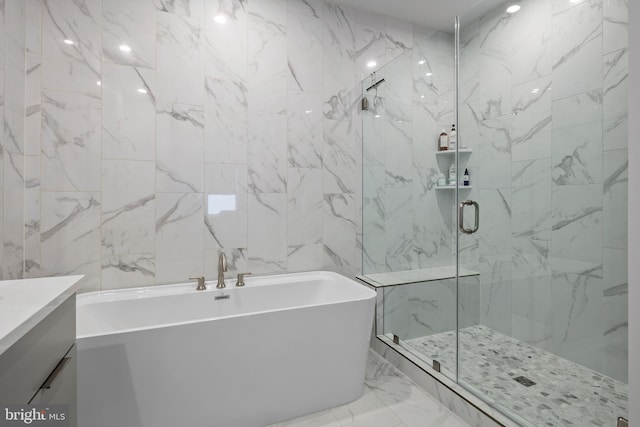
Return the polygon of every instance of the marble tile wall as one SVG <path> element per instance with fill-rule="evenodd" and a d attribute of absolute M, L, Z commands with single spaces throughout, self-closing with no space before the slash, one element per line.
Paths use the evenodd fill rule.
<path fill-rule="evenodd" d="M 26 8 L 22 0 L 7 0 L 0 3 L 0 123 L 2 131 L 0 135 L 0 200 L 2 204 L 0 211 L 0 241 L 2 245 L 2 251 L 0 255 L 0 279 L 15 279 L 22 278 L 25 269 L 24 258 L 28 242 L 23 232 L 24 226 L 24 219 L 29 217 L 36 207 L 31 205 L 25 205 L 26 195 L 35 184 L 35 166 L 29 159 L 25 144 L 25 84 L 26 79 L 25 36 Z"/>
<path fill-rule="evenodd" d="M 478 199 L 483 209 L 478 252 L 465 260 L 465 268 L 479 267 L 481 274 L 480 323 L 623 381 L 627 380 L 627 167 L 627 0 L 526 0 L 517 14 L 507 15 L 502 6 L 472 22 L 462 17 L 461 90 L 461 137 L 479 148 L 472 198 Z"/>
<path fill-rule="evenodd" d="M 133 0 L 66 2 L 47 0 L 8 1 L 22 5 L 26 19 L 26 95 L 25 150 L 27 171 L 25 262 L 27 276 L 84 274 L 83 291 L 176 282 L 199 275 L 215 278 L 218 252 L 227 253 L 230 277 L 239 272 L 266 273 L 328 268 L 352 276 L 361 270 L 361 175 L 360 80 L 371 72 L 365 65 L 373 59 L 381 64 L 412 47 L 415 35 L 426 31 L 411 24 L 317 0 Z"/>

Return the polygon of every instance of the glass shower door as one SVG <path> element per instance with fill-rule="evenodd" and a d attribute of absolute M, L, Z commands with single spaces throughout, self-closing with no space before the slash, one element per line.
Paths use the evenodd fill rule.
<path fill-rule="evenodd" d="M 626 37 L 607 35 L 607 19 L 616 15 L 616 22 L 626 22 L 626 2 L 526 0 L 491 6 L 482 3 L 459 17 L 457 108 L 461 144 L 470 150 L 467 162 L 459 152 L 459 172 L 469 169 L 470 188 L 459 184 L 457 205 L 471 199 L 481 207 L 478 232 L 468 234 L 476 225 L 474 206 L 465 204 L 458 230 L 458 382 L 523 425 L 616 425 L 617 418 L 627 415 L 627 293 L 626 264 L 627 158 L 625 124 L 627 60 Z M 467 270 L 479 275 L 464 277 Z"/>

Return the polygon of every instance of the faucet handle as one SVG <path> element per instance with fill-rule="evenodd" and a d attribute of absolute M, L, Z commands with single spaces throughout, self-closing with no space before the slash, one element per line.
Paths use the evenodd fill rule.
<path fill-rule="evenodd" d="M 204 275 L 199 277 L 188 278 L 190 279 L 188 280 L 197 280 L 197 285 L 196 290 L 200 291 L 201 290 L 206 290 L 205 279 Z"/>
<path fill-rule="evenodd" d="M 236 287 L 240 287 L 245 286 L 244 277 L 244 276 L 253 274 L 249 272 L 246 273 L 241 273 L 237 274 L 237 278 Z"/>

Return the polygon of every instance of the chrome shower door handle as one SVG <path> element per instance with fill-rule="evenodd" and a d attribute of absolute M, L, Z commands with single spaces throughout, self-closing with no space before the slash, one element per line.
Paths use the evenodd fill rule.
<path fill-rule="evenodd" d="M 479 209 L 480 211 L 479 205 L 477 202 L 470 200 L 466 200 L 461 202 L 459 208 L 459 225 L 460 231 L 466 234 L 472 234 L 478 231 L 479 227 Z M 470 206 L 472 205 L 475 209 L 475 223 L 474 228 L 470 229 L 464 227 L 464 210 L 465 206 Z"/>

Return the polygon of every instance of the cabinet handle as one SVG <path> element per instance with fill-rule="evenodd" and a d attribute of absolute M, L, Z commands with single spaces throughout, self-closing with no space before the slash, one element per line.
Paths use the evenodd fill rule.
<path fill-rule="evenodd" d="M 70 361 L 72 357 L 64 357 L 52 372 L 46 380 L 40 389 L 51 389 L 54 383 L 57 379 L 61 373 Z"/>

